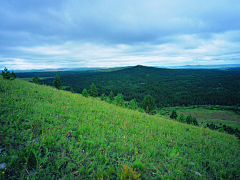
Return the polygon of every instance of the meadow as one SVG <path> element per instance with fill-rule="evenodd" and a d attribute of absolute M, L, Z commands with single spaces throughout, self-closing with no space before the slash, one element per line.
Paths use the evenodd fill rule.
<path fill-rule="evenodd" d="M 113 105 L 92 97 L 86 98 L 80 95 L 43 85 L 38 85 L 17 79 L 12 81 L 4 80 L 0 75 L 0 102 L 1 106 L 0 117 L 1 128 L 0 133 L 0 167 L 1 179 L 239 179 L 240 173 L 240 144 L 238 139 L 234 136 L 191 125 L 180 123 L 166 118 L 158 114 L 153 116 Z"/>
<path fill-rule="evenodd" d="M 183 114 L 184 114 L 185 117 L 190 114 L 197 119 L 199 123 L 209 123 L 209 124 L 213 123 L 220 126 L 224 124 L 231 127 L 235 129 L 235 128 L 240 129 L 240 120 L 239 107 L 237 112 L 234 107 L 230 106 L 221 106 L 201 105 L 194 105 L 196 106 L 192 106 L 180 107 L 182 106 L 170 107 L 160 108 L 158 109 L 158 113 L 166 117 L 169 117 L 173 109 L 175 109 L 178 115 Z"/>

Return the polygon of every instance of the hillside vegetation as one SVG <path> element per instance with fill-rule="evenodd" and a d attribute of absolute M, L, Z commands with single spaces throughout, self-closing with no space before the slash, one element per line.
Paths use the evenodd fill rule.
<path fill-rule="evenodd" d="M 72 72 L 68 71 L 59 73 L 57 72 L 61 79 L 63 86 L 65 86 L 67 91 L 72 88 L 77 93 L 82 93 L 84 88 L 88 89 L 93 82 L 97 88 L 100 96 L 104 92 L 107 96 L 112 90 L 115 96 L 119 93 L 123 94 L 124 100 L 129 101 L 135 98 L 140 103 L 148 93 L 153 97 L 158 108 L 165 107 L 196 105 L 219 105 L 232 106 L 239 105 L 240 101 L 240 70 L 238 69 L 221 70 L 207 69 L 165 69 L 141 66 L 135 66 L 133 67 L 119 69 L 115 71 L 104 72 L 96 71 Z M 53 77 L 51 78 L 45 78 L 40 81 L 51 86 L 56 72 L 51 73 L 36 73 L 40 77 Z M 33 78 L 34 74 L 26 73 L 17 74 L 18 77 L 25 78 L 29 77 Z"/>
<path fill-rule="evenodd" d="M 1 179 L 237 179 L 240 175 L 240 147 L 239 140 L 234 136 L 169 120 L 158 115 L 154 116 L 122 108 L 91 97 L 86 98 L 79 94 L 74 94 L 70 92 L 55 89 L 47 86 L 34 84 L 16 79 L 12 81 L 5 80 L 0 76 L 1 107 L 0 112 L 0 121 L 1 125 L 0 136 L 0 149 L 1 156 L 0 163 Z"/>

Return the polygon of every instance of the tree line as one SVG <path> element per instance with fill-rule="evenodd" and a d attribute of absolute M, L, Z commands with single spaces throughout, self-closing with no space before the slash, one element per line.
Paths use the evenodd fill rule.
<path fill-rule="evenodd" d="M 122 94 L 118 93 L 115 97 L 113 91 L 111 91 L 108 96 L 104 93 L 101 94 L 100 99 L 109 103 L 114 104 L 117 106 L 128 108 L 133 110 L 137 110 L 141 112 L 145 112 L 152 115 L 156 114 L 156 109 L 157 107 L 154 100 L 151 95 L 149 95 L 145 96 L 142 102 L 140 103 L 137 102 L 135 98 L 129 101 L 130 102 L 125 102 L 125 101 Z M 92 83 L 89 90 L 85 89 L 83 90 L 82 95 L 85 97 L 91 96 L 94 97 L 98 97 L 98 91 L 94 83 Z"/>
<path fill-rule="evenodd" d="M 156 114 L 156 109 L 157 107 L 154 100 L 151 95 L 149 95 L 145 96 L 142 102 L 142 103 L 139 104 L 136 100 L 135 98 L 129 101 L 130 102 L 125 102 L 125 101 L 122 94 L 118 93 L 115 97 L 113 91 L 111 91 L 108 96 L 103 93 L 101 94 L 100 99 L 109 103 L 116 104 L 114 105 L 119 106 L 127 108 L 134 110 L 139 110 L 140 112 L 144 112 L 148 113 L 152 115 Z M 88 97 L 91 96 L 96 98 L 97 96 L 98 98 L 98 91 L 94 83 L 92 83 L 89 90 L 85 89 L 83 89 L 82 94 L 84 97 Z M 53 86 L 58 89 L 61 89 L 62 85 L 60 78 L 56 73 L 54 80 L 53 81 Z M 33 83 L 40 84 L 41 84 L 40 81 L 39 77 L 35 74 L 33 78 Z M 74 93 L 74 91 L 71 87 L 70 91 L 73 93 Z"/>
<path fill-rule="evenodd" d="M 70 91 L 71 89 L 76 93 L 82 93 L 82 91 L 90 86 L 93 82 L 97 88 L 99 95 L 104 94 L 102 93 L 109 94 L 112 90 L 115 95 L 119 93 L 123 95 L 125 100 L 129 101 L 135 98 L 138 103 L 141 103 L 146 95 L 151 95 L 155 101 L 157 107 L 170 107 L 177 106 L 200 105 L 222 105 L 231 106 L 240 104 L 240 70 L 203 70 L 181 69 L 164 69 L 140 66 L 135 66 L 135 67 L 109 72 L 59 72 L 63 84 L 66 88 L 64 89 Z M 53 78 L 48 78 L 41 81 L 45 84 L 52 85 Z M 50 72 L 45 73 L 38 73 L 42 76 L 50 76 Z M 27 74 L 18 74 L 24 77 Z"/>
<path fill-rule="evenodd" d="M 180 114 L 179 118 L 177 118 L 178 116 L 176 110 L 172 110 L 171 115 L 170 113 L 170 118 L 173 119 L 177 120 L 179 122 L 190 124 L 197 126 L 199 126 L 199 124 L 196 118 L 194 116 L 193 118 L 191 114 L 190 114 L 185 118 L 183 114 Z"/>

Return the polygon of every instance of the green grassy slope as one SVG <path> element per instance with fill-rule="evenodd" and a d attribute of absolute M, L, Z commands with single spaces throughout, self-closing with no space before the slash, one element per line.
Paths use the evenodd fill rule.
<path fill-rule="evenodd" d="M 0 76 L 0 102 L 1 106 L 0 113 L 0 150 L 0 170 L 2 179 L 15 179 L 19 178 L 44 179 L 140 179 L 221 179 L 239 179 L 240 155 L 240 144 L 236 137 L 229 135 L 165 119 L 161 117 L 148 115 L 114 106 L 93 98 L 85 98 L 81 95 L 63 91 L 59 91 L 50 87 L 38 85 L 19 80 L 7 81 Z"/>

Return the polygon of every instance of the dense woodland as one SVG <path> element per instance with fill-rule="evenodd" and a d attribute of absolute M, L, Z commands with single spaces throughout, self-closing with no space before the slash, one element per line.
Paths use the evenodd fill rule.
<path fill-rule="evenodd" d="M 103 72 L 99 71 L 78 71 L 73 72 L 69 71 L 65 72 L 46 72 L 36 73 L 40 77 L 53 77 L 51 78 L 44 79 L 40 82 L 49 85 L 53 85 L 54 76 L 57 74 L 60 76 L 63 87 L 67 90 L 73 89 L 75 93 L 82 93 L 84 89 L 89 89 L 92 83 L 97 87 L 99 97 L 103 92 L 108 96 L 112 90 L 115 97 L 118 93 L 123 94 L 124 101 L 129 101 L 135 98 L 137 102 L 141 102 L 147 94 L 151 95 L 155 100 L 157 107 L 193 105 L 239 105 L 240 101 L 240 69 L 217 70 L 209 69 L 165 69 L 141 66 L 136 66 L 134 67 L 130 67 L 116 71 Z M 21 78 L 32 77 L 36 74 L 34 73 L 18 73 L 17 76 Z"/>

